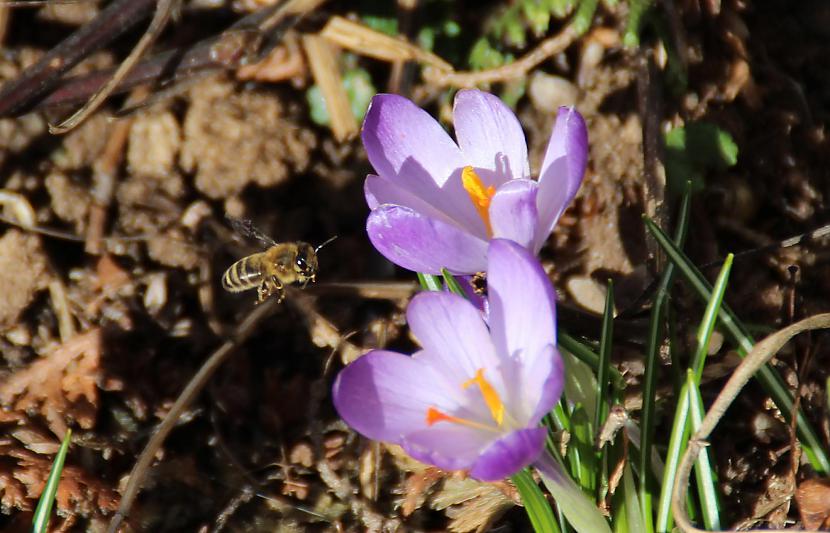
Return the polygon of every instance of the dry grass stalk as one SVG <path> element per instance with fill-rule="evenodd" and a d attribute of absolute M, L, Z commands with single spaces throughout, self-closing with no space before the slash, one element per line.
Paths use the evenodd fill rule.
<path fill-rule="evenodd" d="M 341 142 L 351 138 L 358 133 L 358 126 L 357 121 L 351 111 L 350 105 L 340 72 L 338 61 L 339 53 L 326 39 L 317 35 L 304 35 L 302 39 L 303 46 L 312 74 L 324 97 L 330 120 L 330 127 L 336 139 Z"/>
<path fill-rule="evenodd" d="M 338 16 L 333 16 L 319 35 L 340 47 L 368 57 L 390 62 L 415 61 L 434 68 L 440 71 L 452 71 L 452 66 L 441 58 L 433 54 L 407 42 L 373 30 L 363 25 Z"/>

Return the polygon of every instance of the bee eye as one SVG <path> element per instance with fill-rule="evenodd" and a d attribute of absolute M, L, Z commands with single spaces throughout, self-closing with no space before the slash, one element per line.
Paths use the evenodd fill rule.
<path fill-rule="evenodd" d="M 306 260 L 302 257 L 298 257 L 296 261 L 296 266 L 301 270 L 305 270 L 308 266 Z"/>

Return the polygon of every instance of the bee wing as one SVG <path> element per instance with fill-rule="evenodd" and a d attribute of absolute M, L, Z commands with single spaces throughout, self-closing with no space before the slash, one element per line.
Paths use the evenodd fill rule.
<path fill-rule="evenodd" d="M 239 219 L 226 215 L 228 221 L 236 232 L 245 237 L 252 238 L 258 240 L 269 247 L 276 245 L 276 242 L 271 238 L 254 226 L 251 220 L 247 219 Z"/>

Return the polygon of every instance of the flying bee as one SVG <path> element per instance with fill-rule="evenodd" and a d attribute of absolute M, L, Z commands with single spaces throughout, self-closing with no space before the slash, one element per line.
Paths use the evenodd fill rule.
<path fill-rule="evenodd" d="M 222 277 L 222 285 L 225 290 L 231 292 L 241 292 L 256 288 L 259 304 L 274 293 L 278 294 L 278 301 L 283 301 L 285 294 L 285 286 L 294 283 L 302 283 L 304 288 L 309 281 L 315 282 L 318 268 L 317 252 L 336 238 L 334 237 L 316 247 L 302 241 L 278 243 L 256 228 L 250 220 L 243 220 L 227 217 L 235 231 L 243 236 L 256 239 L 268 247 L 265 251 L 253 254 L 236 261 L 225 272 Z"/>

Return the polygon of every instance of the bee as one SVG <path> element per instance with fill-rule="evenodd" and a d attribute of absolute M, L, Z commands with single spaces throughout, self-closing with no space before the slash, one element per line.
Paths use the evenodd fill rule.
<path fill-rule="evenodd" d="M 304 288 L 309 282 L 315 282 L 318 268 L 317 252 L 337 237 L 333 237 L 317 247 L 301 241 L 278 243 L 256 228 L 250 220 L 241 220 L 229 217 L 227 218 L 236 232 L 246 237 L 256 239 L 268 247 L 265 251 L 253 254 L 236 261 L 222 275 L 222 287 L 229 292 L 241 292 L 256 288 L 259 304 L 276 292 L 279 302 L 283 301 L 285 294 L 285 286 L 294 283 L 302 283 Z"/>

